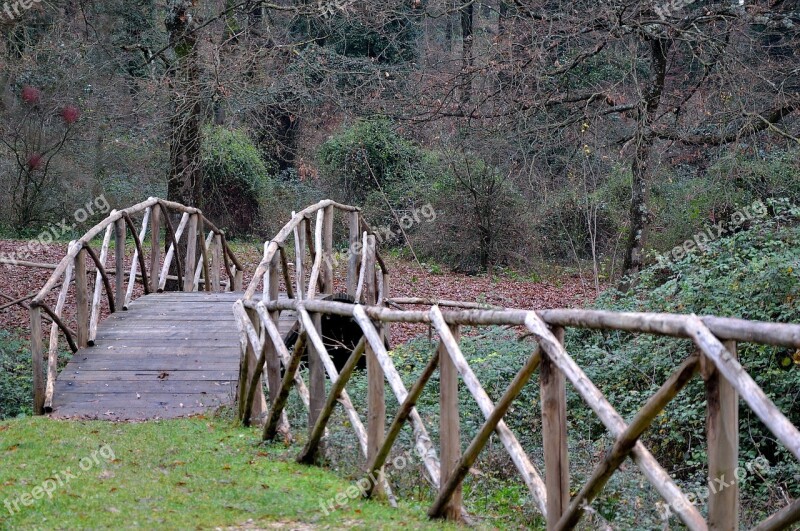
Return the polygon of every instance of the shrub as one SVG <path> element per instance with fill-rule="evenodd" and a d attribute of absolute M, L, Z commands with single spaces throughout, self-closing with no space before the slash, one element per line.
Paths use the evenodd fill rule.
<path fill-rule="evenodd" d="M 19 337 L 6 330 L 0 330 L 0 420 L 19 415 L 32 413 L 32 375 L 29 345 Z"/>
<path fill-rule="evenodd" d="M 203 132 L 203 152 L 202 159 L 204 175 L 205 200 L 204 213 L 230 235 L 252 234 L 258 230 L 259 204 L 274 192 L 273 168 L 262 159 L 257 148 L 244 132 L 217 126 L 207 126 Z"/>

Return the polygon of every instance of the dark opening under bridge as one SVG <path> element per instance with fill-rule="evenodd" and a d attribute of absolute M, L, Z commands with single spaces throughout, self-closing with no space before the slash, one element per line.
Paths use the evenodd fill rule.
<path fill-rule="evenodd" d="M 179 416 L 222 404 L 235 404 L 242 424 L 261 423 L 265 442 L 291 430 L 284 410 L 290 393 L 297 392 L 310 412 L 299 462 L 314 463 L 334 408 L 341 405 L 358 440 L 371 481 L 367 495 L 394 498 L 382 470 L 404 424 L 409 422 L 427 479 L 437 494 L 427 514 L 433 518 L 465 519 L 460 486 L 492 435 L 498 437 L 551 529 L 573 529 L 620 465 L 630 457 L 686 528 L 738 530 L 739 485 L 709 493 L 706 518 L 639 439 L 687 383 L 699 375 L 706 385 L 708 479 L 734 477 L 739 463 L 739 402 L 746 404 L 795 458 L 800 460 L 800 432 L 755 383 L 737 358 L 737 343 L 748 342 L 800 348 L 800 326 L 691 315 L 601 312 L 588 310 L 519 310 L 487 307 L 478 303 L 389 297 L 389 272 L 377 249 L 377 239 L 356 208 L 325 200 L 296 214 L 264 248 L 264 255 L 245 291 L 243 287 L 244 269 L 221 233 L 199 210 L 153 198 L 133 207 L 117 211 L 70 245 L 66 256 L 30 306 L 36 412 L 65 416 L 144 418 Z M 631 419 L 624 420 L 563 347 L 564 330 L 569 326 L 671 336 L 690 340 L 694 349 Z M 517 326 L 531 341 L 531 353 L 496 403 L 491 400 L 458 345 L 462 326 Z M 583 486 L 572 483 L 567 448 L 567 381 L 615 440 Z M 438 334 L 439 346 L 416 381 L 407 388 L 388 353 L 391 323 L 426 323 Z M 542 475 L 502 418 L 537 371 L 540 389 L 544 467 Z M 485 418 L 467 448 L 461 446 L 458 406 L 458 386 L 468 389 Z M 414 405 L 438 369 L 439 440 L 434 442 Z M 367 412 L 356 411 L 347 392 L 347 382 L 364 357 L 368 383 Z M 793 500 L 754 529 L 787 529 L 800 520 L 800 500 Z M 340 286 L 334 277 L 334 235 L 347 239 L 347 274 Z M 76 354 L 58 375 L 58 353 L 61 334 Z M 387 431 L 386 389 L 401 404 Z M 44 347 L 43 314 L 51 320 L 48 349 Z M 335 212 L 344 212 L 344 226 L 335 231 Z M 112 236 L 114 241 L 113 269 L 106 270 Z M 298 372 L 302 356 L 307 356 L 307 379 Z M 132 256 L 126 259 L 126 236 L 133 237 Z M 346 289 L 347 296 L 332 300 L 335 287 Z M 104 232 L 99 254 L 91 245 Z M 66 313 L 68 299 L 76 309 Z"/>

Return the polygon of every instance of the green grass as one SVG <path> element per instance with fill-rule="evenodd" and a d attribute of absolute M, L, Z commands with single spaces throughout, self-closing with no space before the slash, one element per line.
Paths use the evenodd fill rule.
<path fill-rule="evenodd" d="M 424 507 L 402 504 L 396 510 L 383 503 L 354 499 L 326 516 L 321 504 L 354 484 L 321 468 L 298 465 L 292 460 L 298 448 L 257 446 L 258 434 L 255 430 L 233 427 L 228 419 L 192 419 L 125 424 L 96 421 L 56 421 L 41 417 L 16 419 L 0 423 L 0 529 L 32 528 L 63 529 L 135 528 L 154 529 L 207 529 L 223 526 L 283 528 L 352 528 L 391 529 L 399 527 L 418 529 L 446 528 L 426 520 Z M 14 509 L 13 501 L 38 493 L 40 499 L 23 498 L 32 504 Z M 36 487 L 50 488 L 52 499 Z M 4 504 L 10 502 L 13 516 Z"/>

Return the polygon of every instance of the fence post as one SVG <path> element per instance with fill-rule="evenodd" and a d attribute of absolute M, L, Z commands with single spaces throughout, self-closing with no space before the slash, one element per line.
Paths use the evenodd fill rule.
<path fill-rule="evenodd" d="M 127 230 L 124 219 L 120 218 L 115 223 L 115 295 L 114 299 L 115 305 L 115 309 L 118 311 L 122 309 L 124 305 L 125 290 L 124 287 L 125 272 L 124 265 L 126 232 Z"/>
<path fill-rule="evenodd" d="M 274 404 L 280 392 L 282 382 L 279 355 L 276 347 L 267 333 L 264 338 L 266 351 L 265 354 L 267 377 L 270 398 L 269 402 L 271 408 Z M 278 251 L 273 256 L 268 273 L 269 284 L 268 293 L 268 301 L 277 301 L 279 296 L 279 277 L 280 257 Z M 279 312 L 270 312 L 270 317 L 277 328 L 278 326 Z"/>
<path fill-rule="evenodd" d="M 306 231 L 306 224 L 309 222 L 307 218 L 303 218 L 298 224 L 295 234 L 295 249 L 296 259 L 295 276 L 296 284 L 295 289 L 297 298 L 301 300 L 305 298 L 305 271 Z"/>
<path fill-rule="evenodd" d="M 198 220 L 198 214 L 190 214 L 187 232 L 187 242 L 186 259 L 184 265 L 184 272 L 183 279 L 184 283 L 183 292 L 189 292 L 193 291 L 194 285 L 194 279 L 195 269 L 197 264 L 196 259 Z"/>
<path fill-rule="evenodd" d="M 35 415 L 44 415 L 45 390 L 45 385 L 43 369 L 43 356 L 44 352 L 43 347 L 41 310 L 38 306 L 31 304 L 29 309 L 31 328 L 31 349 L 33 373 L 33 377 L 34 405 L 33 410 Z"/>
<path fill-rule="evenodd" d="M 349 236 L 349 245 L 347 253 L 348 260 L 347 277 L 347 292 L 350 297 L 355 297 L 357 289 L 358 279 L 359 274 L 360 246 L 361 239 L 359 211 L 348 212 Z"/>
<path fill-rule="evenodd" d="M 559 520 L 569 505 L 570 500 L 569 483 L 569 468 L 567 438 L 566 403 L 566 388 L 564 375 L 550 359 L 543 353 L 540 369 L 540 382 L 542 409 L 542 423 L 545 469 L 545 481 L 547 493 L 547 530 L 554 529 Z M 552 327 L 553 334 L 563 345 L 564 339 L 564 329 L 560 327 Z"/>
<path fill-rule="evenodd" d="M 739 530 L 739 497 L 738 478 L 734 476 L 738 463 L 739 443 L 738 394 L 731 384 L 723 377 L 710 360 L 704 359 L 703 376 L 706 381 L 707 416 L 708 470 L 709 491 L 708 510 L 708 525 L 710 530 L 725 531 Z M 738 359 L 737 346 L 735 340 L 722 342 L 734 359 Z"/>
<path fill-rule="evenodd" d="M 211 247 L 212 251 L 212 264 L 210 273 L 212 290 L 215 292 L 221 291 L 220 278 L 220 268 L 223 264 L 222 253 L 222 238 L 220 234 L 214 233 L 213 242 Z"/>
<path fill-rule="evenodd" d="M 444 344 L 440 343 L 438 347 L 438 354 L 440 362 L 440 430 L 441 471 L 440 490 L 446 485 L 461 457 L 460 427 L 458 391 L 459 385 L 459 373 Z M 462 488 L 460 484 L 454 491 L 443 511 L 443 515 L 447 520 L 461 521 Z M 460 326 L 451 324 L 450 328 L 456 341 L 460 341 Z"/>
<path fill-rule="evenodd" d="M 323 237 L 322 246 L 321 276 L 322 282 L 322 293 L 327 294 L 333 294 L 333 287 L 334 273 L 333 262 L 333 226 L 335 210 L 332 205 L 324 208 L 323 226 L 322 233 Z"/>
<path fill-rule="evenodd" d="M 253 399 L 250 410 L 250 419 L 243 418 L 243 412 L 248 409 L 244 406 L 248 393 L 248 387 L 256 368 L 258 358 L 261 353 L 256 351 L 249 339 L 246 341 L 245 364 L 245 369 L 246 378 L 240 380 L 240 388 L 239 393 L 240 403 L 239 410 L 242 423 L 248 424 L 251 419 L 261 419 L 267 409 L 266 400 L 263 389 L 257 390 L 253 395 Z M 246 307 L 246 312 L 253 326 L 260 336 L 261 323 L 260 318 L 256 311 Z M 257 385 L 261 386 L 261 380 L 260 378 Z M 265 340 L 269 340 L 268 336 Z"/>
<path fill-rule="evenodd" d="M 75 294 L 77 310 L 76 314 L 77 336 L 77 343 L 79 348 L 88 347 L 89 325 L 88 292 L 86 265 L 86 251 L 82 246 L 76 255 L 75 276 L 75 282 L 76 290 Z"/>
<path fill-rule="evenodd" d="M 382 446 L 385 438 L 385 427 L 386 417 L 384 373 L 375 353 L 370 344 L 367 343 L 365 355 L 367 364 L 368 390 L 367 400 L 368 406 L 368 424 L 367 429 L 368 443 L 367 462 L 371 462 Z M 374 235 L 368 235 L 367 240 L 364 288 L 364 300 L 367 305 L 374 305 L 376 301 L 375 271 L 376 255 L 376 240 Z M 385 496 L 382 478 L 384 469 L 381 469 L 378 480 L 375 485 L 373 495 L 379 497 Z"/>
<path fill-rule="evenodd" d="M 150 283 L 150 289 L 151 293 L 157 293 L 159 285 L 159 276 L 161 256 L 160 237 L 160 218 L 162 211 L 160 204 L 154 204 L 151 210 L 150 225 L 151 242 L 149 279 Z"/>

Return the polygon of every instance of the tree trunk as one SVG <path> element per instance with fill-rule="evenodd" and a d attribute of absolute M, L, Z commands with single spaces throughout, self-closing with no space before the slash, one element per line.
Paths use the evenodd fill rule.
<path fill-rule="evenodd" d="M 641 270 L 643 262 L 643 253 L 650 217 L 650 213 L 647 206 L 649 187 L 649 161 L 655 139 L 650 131 L 650 127 L 658 110 L 664 90 L 667 62 L 667 54 L 671 45 L 668 39 L 653 39 L 649 41 L 650 47 L 650 86 L 640 109 L 636 138 L 636 151 L 632 164 L 631 223 L 625 261 L 625 270 L 628 275 L 636 274 Z"/>
<path fill-rule="evenodd" d="M 463 0 L 464 4 L 461 9 L 462 51 L 462 82 L 461 103 L 469 103 L 472 97 L 472 86 L 473 76 L 472 72 L 473 62 L 473 33 L 474 11 L 474 2 L 471 0 Z"/>

